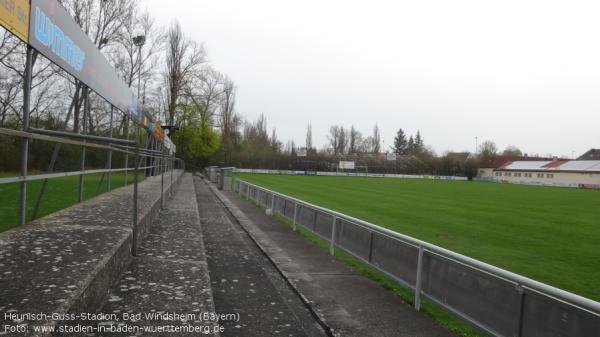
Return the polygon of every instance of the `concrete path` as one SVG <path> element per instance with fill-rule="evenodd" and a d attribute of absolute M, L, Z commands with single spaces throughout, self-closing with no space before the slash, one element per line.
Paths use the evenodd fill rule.
<path fill-rule="evenodd" d="M 217 195 L 240 224 L 270 258 L 280 271 L 306 300 L 324 323 L 337 335 L 346 336 L 377 336 L 436 337 L 453 336 L 450 332 L 440 326 L 430 318 L 416 311 L 409 305 L 376 283 L 359 274 L 349 267 L 335 259 L 284 225 L 265 215 L 263 211 L 231 192 L 216 191 L 213 187 L 213 192 Z"/>
<path fill-rule="evenodd" d="M 223 206 L 202 179 L 194 178 L 210 276 L 216 311 L 222 313 L 240 313 L 240 322 L 224 322 L 225 331 L 221 336 L 326 336 L 325 332 L 308 308 L 241 228 L 232 222 Z"/>

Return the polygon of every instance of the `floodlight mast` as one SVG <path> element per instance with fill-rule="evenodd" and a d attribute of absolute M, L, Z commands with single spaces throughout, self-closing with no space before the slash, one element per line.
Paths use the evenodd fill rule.
<path fill-rule="evenodd" d="M 141 80 L 141 51 L 144 44 L 145 44 L 146 38 L 144 35 L 134 36 L 133 41 L 134 45 L 138 47 L 138 62 L 137 60 L 138 66 L 138 100 L 140 100 L 140 92 L 141 84 L 140 86 Z"/>
<path fill-rule="evenodd" d="M 135 256 L 137 255 L 138 218 L 138 181 L 139 161 L 140 125 L 138 122 L 135 129 L 135 143 L 134 176 L 134 182 L 133 209 L 134 207 L 133 222 L 132 255 Z M 139 48 L 138 53 L 138 93 L 137 98 L 139 103 L 140 95 L 141 69 L 141 53 L 142 47 L 145 43 L 145 36 L 140 35 L 133 38 L 133 44 Z"/>

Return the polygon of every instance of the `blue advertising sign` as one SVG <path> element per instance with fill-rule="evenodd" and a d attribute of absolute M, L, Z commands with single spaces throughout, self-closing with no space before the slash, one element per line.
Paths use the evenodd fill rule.
<path fill-rule="evenodd" d="M 150 114 L 144 112 L 136 96 L 133 92 L 117 74 L 115 70 L 102 54 L 64 8 L 55 0 L 31 0 L 29 44 L 40 53 L 82 82 L 118 109 L 127 114 L 156 138 L 162 142 L 165 134 Z M 168 141 L 163 143 L 168 146 L 172 143 Z"/>

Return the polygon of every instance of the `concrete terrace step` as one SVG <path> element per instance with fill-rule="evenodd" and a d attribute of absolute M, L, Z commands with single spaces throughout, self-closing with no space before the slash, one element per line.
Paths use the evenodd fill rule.
<path fill-rule="evenodd" d="M 214 329 L 217 325 L 216 321 L 206 318 L 215 312 L 212 294 L 195 194 L 191 174 L 185 174 L 173 197 L 165 203 L 165 207 L 149 228 L 148 234 L 131 264 L 111 292 L 108 301 L 99 312 L 121 318 L 117 321 L 107 320 L 93 323 L 103 325 L 111 325 L 121 330 L 128 329 L 129 333 L 120 333 L 110 330 L 94 333 L 89 336 L 178 336 L 219 335 Z M 154 313 L 173 313 L 187 317 L 185 319 L 161 320 L 153 319 L 148 316 Z M 193 326 L 197 332 L 169 330 L 158 333 L 152 331 L 164 326 L 173 326 L 179 328 Z M 140 314 L 140 321 L 123 321 L 123 313 Z M 77 334 L 62 334 L 58 336 L 77 336 Z"/>
<path fill-rule="evenodd" d="M 0 335 L 13 336 L 44 336 L 50 333 L 34 331 L 33 326 L 53 326 L 58 321 L 51 316 L 74 312 L 96 312 L 105 302 L 110 288 L 119 278 L 131 261 L 132 232 L 131 227 L 133 185 L 110 192 L 60 211 L 21 227 L 0 234 Z M 140 241 L 160 206 L 161 178 L 157 176 L 147 179 L 139 184 L 139 217 Z M 163 185 L 167 196 L 171 191 L 171 175 L 166 173 Z M 25 332 L 9 332 L 4 329 L 5 325 L 23 328 Z M 182 172 L 178 170 L 174 175 L 175 186 Z M 31 314 L 47 314 L 47 317 L 26 317 Z"/>

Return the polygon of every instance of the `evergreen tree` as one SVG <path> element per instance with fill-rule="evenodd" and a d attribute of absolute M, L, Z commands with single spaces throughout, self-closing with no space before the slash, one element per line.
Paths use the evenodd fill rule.
<path fill-rule="evenodd" d="M 394 145 L 392 149 L 395 153 L 403 155 L 406 154 L 407 150 L 407 145 L 408 145 L 404 131 L 401 129 L 399 129 L 394 139 Z"/>
<path fill-rule="evenodd" d="M 409 154 L 415 154 L 415 142 L 412 135 L 411 135 L 407 143 L 406 153 Z"/>
<path fill-rule="evenodd" d="M 424 143 L 419 131 L 418 130 L 414 140 L 415 151 L 416 153 L 420 153 L 423 151 L 424 147 Z"/>

